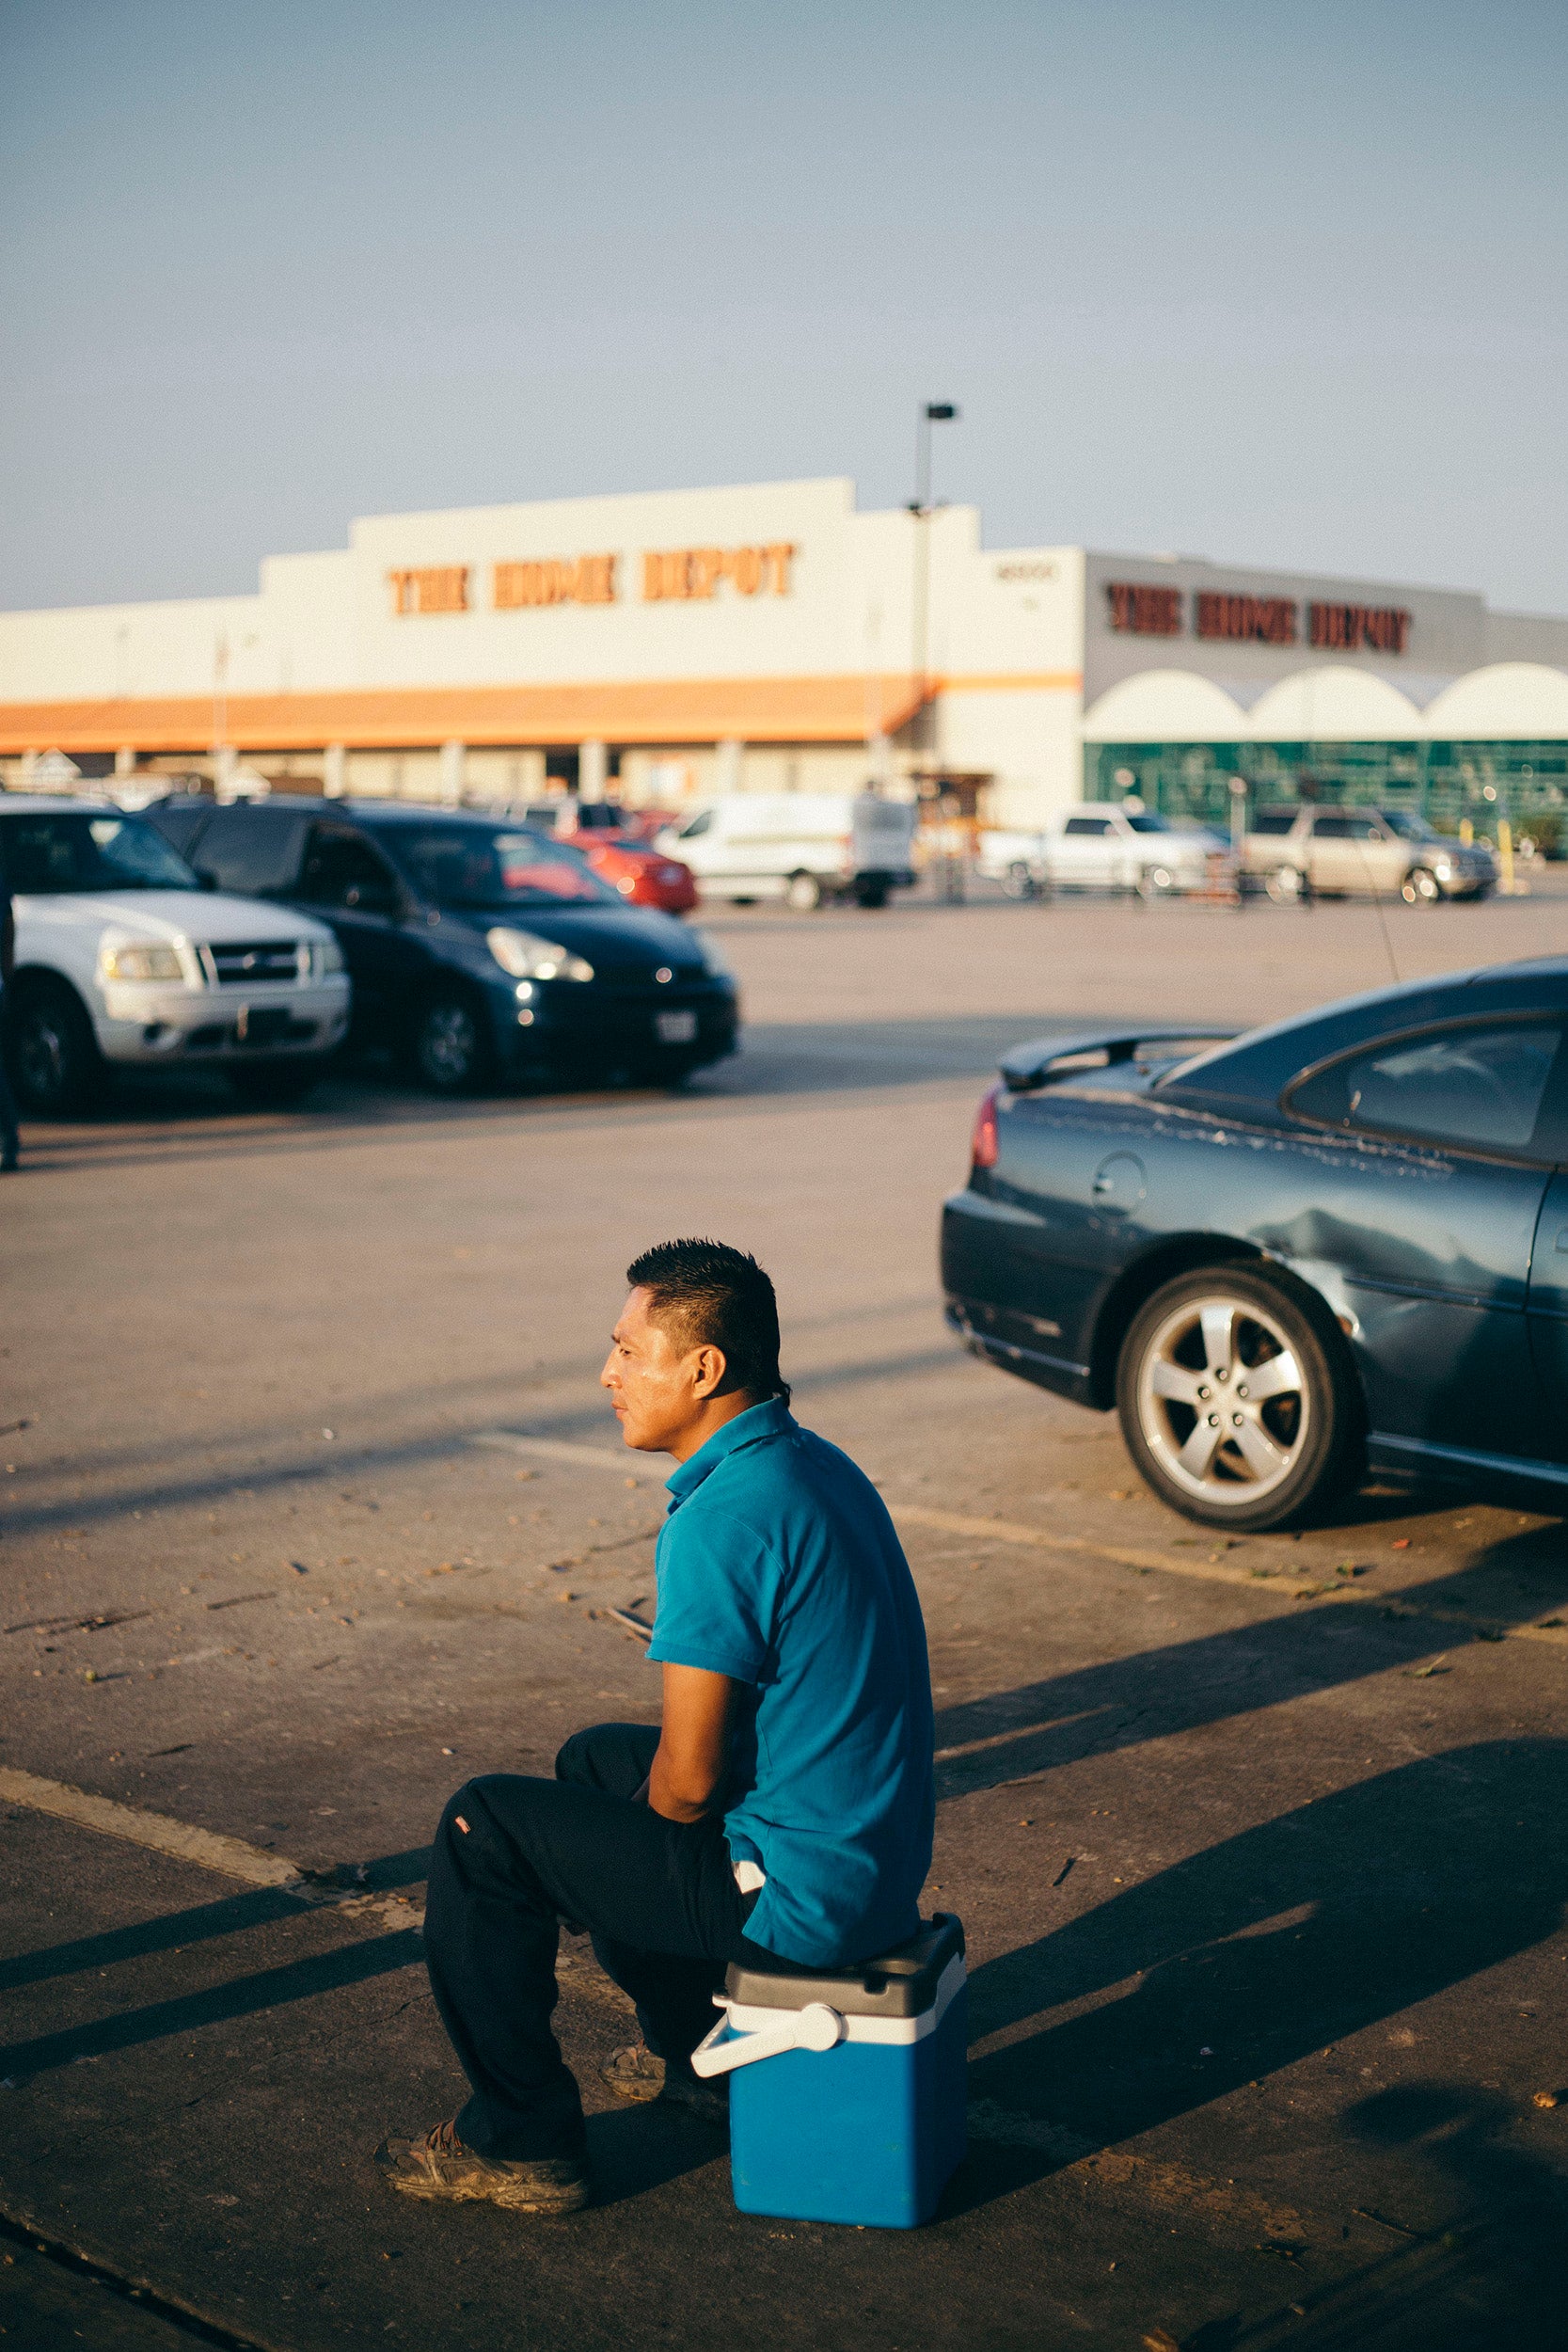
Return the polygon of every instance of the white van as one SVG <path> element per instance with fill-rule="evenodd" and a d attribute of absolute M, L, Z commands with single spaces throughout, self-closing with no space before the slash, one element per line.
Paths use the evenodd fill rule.
<path fill-rule="evenodd" d="M 851 898 L 865 908 L 884 905 L 892 889 L 913 884 L 914 804 L 863 793 L 742 793 L 726 796 L 657 836 L 657 847 L 689 866 L 704 898 L 741 901 L 781 898 L 794 909 L 812 910 L 828 898 Z"/>

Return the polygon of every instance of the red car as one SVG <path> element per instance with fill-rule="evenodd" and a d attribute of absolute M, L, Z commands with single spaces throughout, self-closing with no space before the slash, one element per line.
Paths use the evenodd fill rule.
<path fill-rule="evenodd" d="M 649 849 L 631 812 L 611 802 L 576 803 L 566 801 L 528 809 L 526 820 L 570 841 L 596 873 L 629 903 L 656 907 L 673 914 L 684 914 L 695 907 L 699 898 L 691 871 L 684 863 Z"/>
<path fill-rule="evenodd" d="M 698 895 L 691 870 L 683 863 L 618 837 L 594 833 L 574 836 L 574 844 L 599 876 L 616 889 L 629 903 L 653 906 L 673 914 L 684 914 L 696 906 Z"/>

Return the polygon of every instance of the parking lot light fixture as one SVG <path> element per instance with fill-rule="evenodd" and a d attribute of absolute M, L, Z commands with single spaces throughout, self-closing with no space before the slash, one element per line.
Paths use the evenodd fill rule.
<path fill-rule="evenodd" d="M 910 508 L 915 519 L 917 536 L 913 608 L 913 670 L 920 694 L 920 707 L 923 711 L 927 695 L 929 575 L 929 522 L 931 511 L 931 428 L 934 423 L 958 421 L 959 414 L 957 405 L 949 402 L 923 402 L 917 415 L 916 467 L 916 496 Z"/>

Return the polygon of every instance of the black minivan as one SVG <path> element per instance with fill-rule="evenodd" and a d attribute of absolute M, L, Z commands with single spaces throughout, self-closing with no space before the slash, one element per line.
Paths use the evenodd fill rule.
<path fill-rule="evenodd" d="M 330 925 L 341 945 L 354 990 L 353 1041 L 388 1047 L 432 1090 L 451 1094 L 510 1080 L 618 1073 L 644 1083 L 672 1084 L 736 1050 L 736 985 L 710 947 L 672 915 L 629 906 L 569 847 L 509 819 L 432 805 L 281 796 L 218 805 L 206 797 L 172 796 L 143 812 L 178 851 L 223 892 L 299 905 Z"/>

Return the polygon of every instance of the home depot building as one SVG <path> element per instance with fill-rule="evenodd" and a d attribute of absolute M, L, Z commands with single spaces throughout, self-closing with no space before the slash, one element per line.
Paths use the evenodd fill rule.
<path fill-rule="evenodd" d="M 1171 810 L 1219 814 L 1237 772 L 1272 796 L 1311 786 L 1361 797 L 1506 796 L 1517 808 L 1560 795 L 1568 782 L 1568 622 L 1495 613 L 1475 595 L 1255 572 L 1187 559 L 1112 557 L 1074 548 L 984 548 L 975 509 L 857 513 L 851 483 L 830 480 L 377 517 L 355 523 L 346 550 L 268 558 L 255 596 L 0 615 L 0 771 L 12 786 L 40 778 L 40 755 L 66 754 L 81 771 L 262 774 L 277 787 L 483 801 L 536 796 L 549 778 L 637 803 L 678 806 L 726 789 L 857 788 L 870 771 L 895 788 L 956 787 L 995 822 L 1033 824 L 1068 801 L 1135 790 Z"/>

